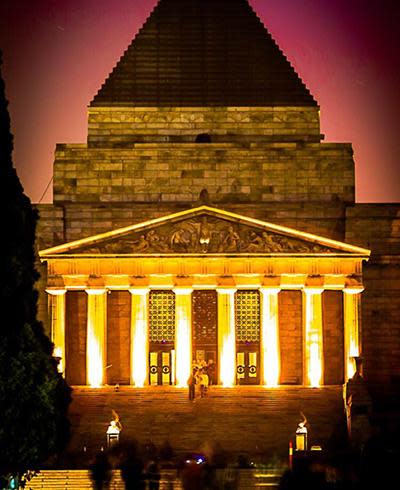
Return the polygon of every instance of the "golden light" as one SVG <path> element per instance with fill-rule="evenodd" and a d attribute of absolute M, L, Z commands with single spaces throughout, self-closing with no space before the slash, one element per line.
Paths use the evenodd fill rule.
<path fill-rule="evenodd" d="M 106 332 L 106 291 L 103 289 L 85 290 L 88 294 L 88 311 L 87 334 L 87 384 L 92 387 L 101 387 L 104 383 L 104 363 Z"/>
<path fill-rule="evenodd" d="M 147 307 L 148 289 L 131 289 L 131 332 L 131 383 L 137 387 L 142 387 L 146 384 L 148 368 L 148 332 Z"/>
<path fill-rule="evenodd" d="M 217 289 L 218 297 L 218 337 L 219 359 L 219 379 L 222 386 L 227 387 L 235 386 L 236 368 L 236 347 L 235 324 L 235 314 L 234 297 L 236 289 L 230 288 Z"/>
<path fill-rule="evenodd" d="M 175 373 L 176 383 L 178 387 L 186 387 L 191 371 L 192 360 L 191 345 L 191 312 L 192 304 L 191 289 L 176 289 L 174 290 L 176 297 L 175 301 L 176 307 L 176 319 L 175 342 Z"/>
<path fill-rule="evenodd" d="M 176 382 L 176 377 L 175 370 L 176 360 L 175 349 L 174 349 L 172 350 L 171 351 L 171 383 L 174 385 Z"/>
<path fill-rule="evenodd" d="M 279 327 L 278 320 L 278 295 L 279 289 L 261 289 L 262 299 L 263 304 L 262 311 L 262 328 L 261 332 L 262 344 L 263 376 L 263 384 L 269 387 L 275 387 L 279 385 L 280 369 Z"/>
<path fill-rule="evenodd" d="M 220 355 L 220 381 L 222 386 L 227 387 L 231 387 L 235 385 L 235 336 L 232 332 L 224 336 L 224 340 Z"/>
<path fill-rule="evenodd" d="M 53 356 L 59 359 L 57 367 L 58 372 L 64 373 L 65 365 L 65 305 L 66 289 L 47 289 L 46 291 L 49 295 L 49 300 L 51 323 L 51 337 L 54 345 Z"/>
<path fill-rule="evenodd" d="M 59 359 L 57 367 L 57 369 L 59 373 L 63 373 L 64 371 L 64 367 L 63 352 L 61 348 L 60 347 L 56 347 L 54 348 L 53 357 Z"/>
<path fill-rule="evenodd" d="M 358 330 L 359 326 L 359 322 L 360 294 L 363 290 L 363 288 L 347 288 L 343 290 L 344 296 L 344 317 L 345 355 L 346 379 L 350 378 L 356 373 L 356 368 L 354 358 L 360 356 L 359 339 L 359 334 Z"/>
<path fill-rule="evenodd" d="M 321 298 L 322 289 L 314 289 L 308 288 L 304 289 L 305 299 L 304 306 L 305 328 L 305 350 L 306 368 L 307 384 L 312 387 L 318 387 L 322 385 L 323 371 L 323 354 L 322 331 L 322 296 Z"/>
<path fill-rule="evenodd" d="M 322 380 L 321 355 L 319 347 L 319 343 L 318 334 L 313 333 L 310 337 L 309 344 L 310 359 L 309 364 L 309 381 L 311 387 L 320 387 Z"/>

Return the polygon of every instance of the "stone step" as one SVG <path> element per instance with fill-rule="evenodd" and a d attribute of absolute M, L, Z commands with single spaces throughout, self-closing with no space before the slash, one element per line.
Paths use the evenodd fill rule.
<path fill-rule="evenodd" d="M 84 387 L 75 387 L 70 413 L 73 434 L 70 446 L 71 451 L 80 452 L 85 447 L 95 452 L 106 445 L 106 431 L 114 409 L 119 414 L 123 427 L 120 440 L 135 439 L 142 443 L 150 440 L 159 446 L 167 439 L 178 453 L 199 450 L 206 441 L 214 443 L 219 442 L 224 449 L 234 452 L 261 453 L 278 453 L 286 457 L 288 443 L 293 437 L 298 423 L 301 419 L 300 412 L 305 413 L 309 423 L 309 438 L 311 444 L 324 445 L 343 414 L 342 390 L 341 386 L 320 388 L 284 387 L 269 389 L 259 386 L 227 388 L 212 386 L 205 398 L 197 398 L 193 401 L 188 401 L 188 390 L 174 387 L 152 387 L 141 389 L 122 387 L 117 392 L 111 387 L 96 389 Z"/>
<path fill-rule="evenodd" d="M 88 470 L 43 470 L 28 483 L 26 488 L 32 490 L 84 490 L 93 488 Z M 222 489 L 224 486 L 224 482 L 231 480 L 237 481 L 238 485 L 238 490 L 248 490 L 259 487 L 264 487 L 270 489 L 278 488 L 282 470 L 274 469 L 250 469 L 252 470 L 226 468 L 216 471 L 216 479 L 218 483 L 218 487 Z M 182 482 L 176 470 L 161 470 L 160 490 L 182 490 Z M 125 488 L 119 470 L 112 471 L 112 478 L 110 486 L 110 490 L 124 490 Z"/>

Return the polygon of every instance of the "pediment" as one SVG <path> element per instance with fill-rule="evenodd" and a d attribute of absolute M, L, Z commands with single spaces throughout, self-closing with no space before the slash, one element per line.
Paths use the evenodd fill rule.
<path fill-rule="evenodd" d="M 282 254 L 340 254 L 344 253 L 370 255 L 368 250 L 285 227 L 205 206 L 196 208 L 130 226 L 51 248 L 40 252 L 41 257 L 52 255 L 132 255 L 223 254 L 255 254 L 259 255 Z"/>

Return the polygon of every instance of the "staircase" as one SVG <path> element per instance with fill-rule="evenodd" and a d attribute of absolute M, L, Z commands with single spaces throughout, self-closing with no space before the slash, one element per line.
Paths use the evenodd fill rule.
<path fill-rule="evenodd" d="M 206 398 L 197 398 L 193 401 L 188 401 L 188 390 L 174 387 L 159 386 L 142 388 L 123 387 L 116 391 L 111 387 L 96 389 L 85 387 L 75 387 L 70 412 L 73 433 L 69 451 L 78 454 L 85 450 L 90 455 L 106 446 L 106 431 L 114 409 L 119 414 L 123 426 L 121 441 L 135 439 L 141 443 L 151 441 L 157 446 L 168 440 L 176 452 L 201 451 L 206 446 L 218 444 L 226 451 L 237 454 L 245 453 L 253 457 L 260 455 L 264 457 L 278 456 L 286 459 L 289 440 L 293 439 L 297 424 L 301 420 L 300 411 L 304 412 L 309 422 L 309 443 L 324 446 L 336 425 L 340 423 L 343 413 L 342 386 L 316 388 L 292 386 L 269 389 L 259 386 L 240 386 L 232 388 L 210 387 Z"/>
<path fill-rule="evenodd" d="M 43 470 L 29 482 L 26 488 L 32 490 L 78 490 L 93 489 L 88 470 Z M 220 489 L 224 488 L 224 482 L 232 478 L 236 479 L 238 485 L 236 490 L 248 490 L 260 487 L 265 487 L 272 490 L 278 488 L 281 472 L 277 470 L 218 470 L 216 476 Z M 161 471 L 160 490 L 182 490 L 182 483 L 175 470 Z M 109 490 L 123 490 L 125 489 L 119 470 L 114 470 Z"/>

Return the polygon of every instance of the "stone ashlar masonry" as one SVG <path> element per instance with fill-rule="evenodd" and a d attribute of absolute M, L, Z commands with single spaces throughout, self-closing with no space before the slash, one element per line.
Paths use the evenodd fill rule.
<path fill-rule="evenodd" d="M 400 204 L 357 204 L 346 209 L 346 242 L 370 248 L 372 252 L 370 261 L 364 265 L 363 270 L 364 291 L 362 301 L 363 355 L 365 358 L 365 370 L 370 380 L 377 383 L 380 393 L 384 387 L 390 385 L 398 391 L 400 387 L 400 237 Z"/>
<path fill-rule="evenodd" d="M 320 131 L 319 111 L 318 107 L 282 107 L 273 107 L 89 107 L 88 116 L 88 147 L 104 147 L 129 145 L 140 142 L 193 142 L 198 134 L 206 133 L 212 135 L 212 140 L 217 142 L 238 141 L 280 141 L 312 141 L 319 142 L 321 138 Z"/>
<path fill-rule="evenodd" d="M 277 202 L 292 201 L 299 202 L 340 200 L 351 203 L 354 199 L 354 178 L 351 145 L 307 143 L 234 144 L 230 143 L 202 144 L 191 143 L 171 144 L 138 143 L 131 149 L 100 149 L 84 148 L 74 145 L 57 145 L 54 175 L 55 203 L 62 202 L 182 202 L 191 203 L 197 201 L 202 190 L 206 189 L 212 201 L 217 203 L 240 202 Z"/>

